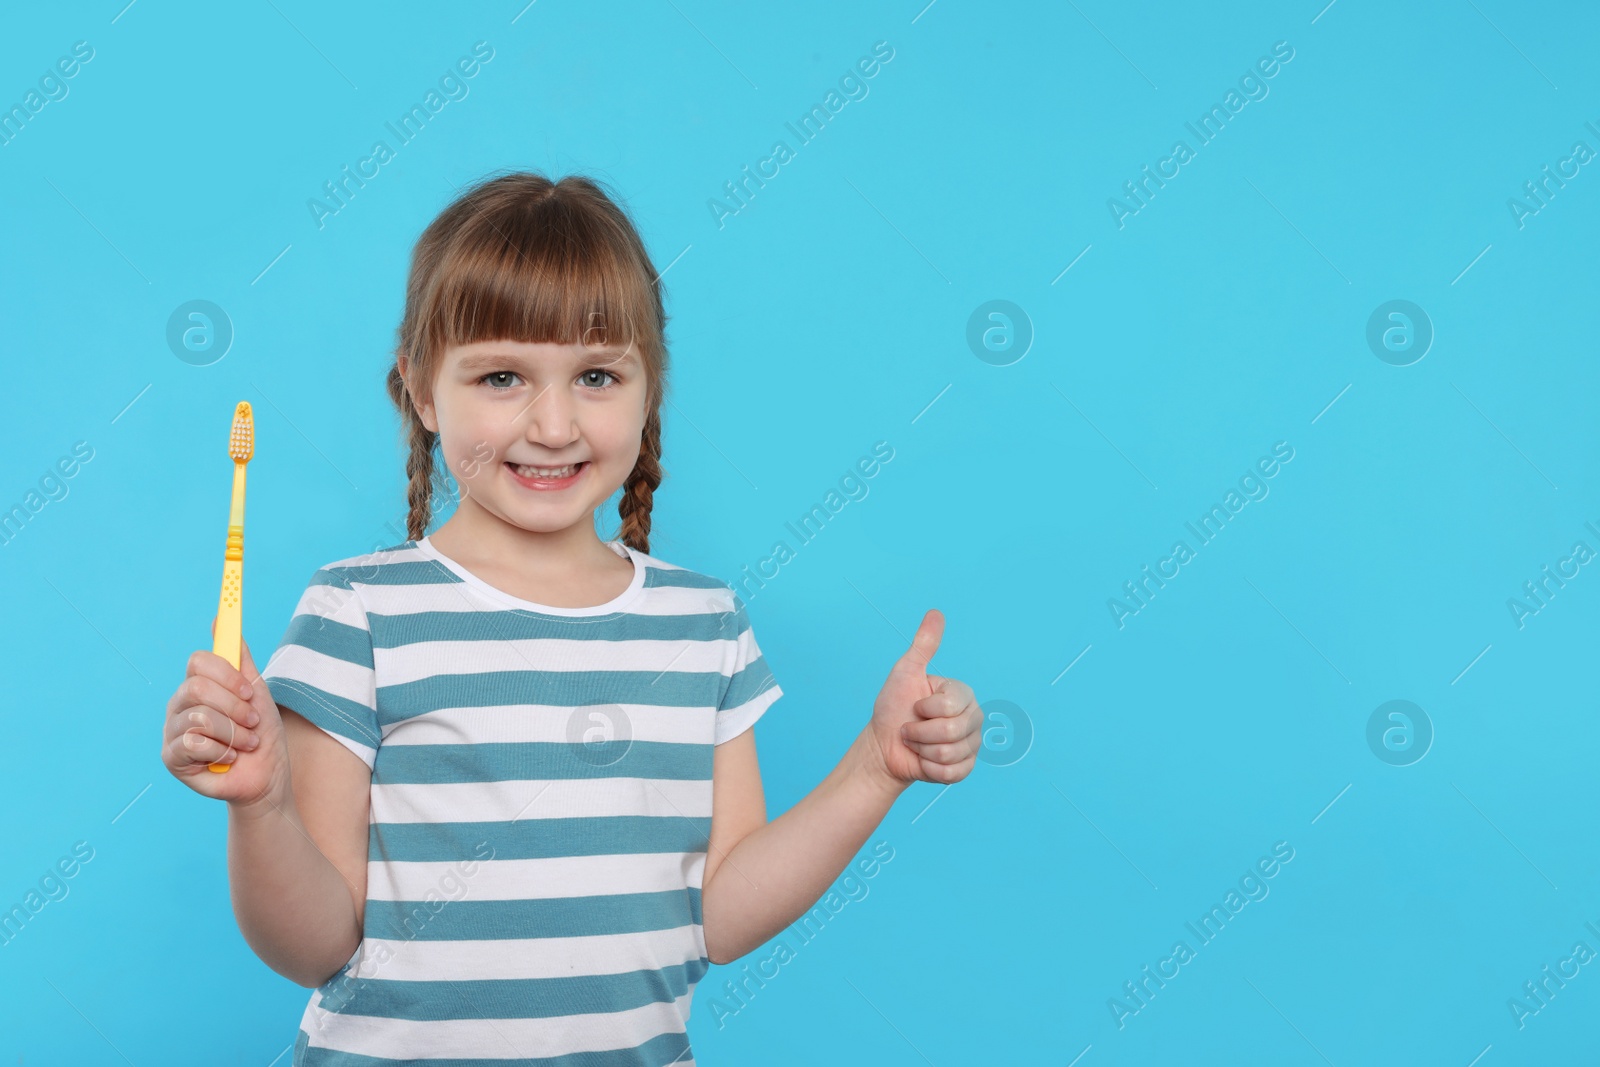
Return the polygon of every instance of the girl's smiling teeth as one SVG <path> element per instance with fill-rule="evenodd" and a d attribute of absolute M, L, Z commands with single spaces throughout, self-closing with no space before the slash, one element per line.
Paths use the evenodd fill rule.
<path fill-rule="evenodd" d="M 516 474 L 525 479 L 545 481 L 554 481 L 566 479 L 576 474 L 589 461 L 585 461 L 560 467 L 544 467 L 510 463 L 509 460 L 506 465 L 514 470 Z"/>

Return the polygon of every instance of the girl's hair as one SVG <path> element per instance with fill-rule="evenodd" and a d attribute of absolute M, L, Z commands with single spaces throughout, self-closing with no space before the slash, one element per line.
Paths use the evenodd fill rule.
<path fill-rule="evenodd" d="M 411 397 L 427 403 L 443 352 L 449 347 L 487 340 L 631 345 L 643 361 L 647 383 L 646 419 L 637 463 L 621 489 L 619 540 L 638 551 L 648 553 L 653 493 L 662 481 L 660 408 L 667 387 L 668 356 L 661 281 L 630 218 L 596 180 L 574 174 L 554 183 L 539 173 L 517 172 L 478 181 L 450 204 L 423 232 L 413 251 L 402 321 L 397 331 L 396 355 L 406 355 L 409 373 L 402 377 L 397 362 L 388 369 L 386 387 L 403 420 L 402 435 L 408 446 L 408 537 L 421 540 L 433 515 L 437 435 L 422 425 Z"/>

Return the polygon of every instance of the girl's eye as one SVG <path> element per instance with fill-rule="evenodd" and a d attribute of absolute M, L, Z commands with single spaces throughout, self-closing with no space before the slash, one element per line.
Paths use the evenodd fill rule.
<path fill-rule="evenodd" d="M 602 391 L 611 387 L 621 379 L 611 372 L 595 368 L 580 374 L 579 381 L 590 386 L 597 391 Z M 515 372 L 492 372 L 481 377 L 478 382 L 489 384 L 493 391 L 502 391 L 511 388 L 514 382 L 505 380 L 520 378 Z M 590 377 L 597 375 L 610 380 L 597 383 Z"/>

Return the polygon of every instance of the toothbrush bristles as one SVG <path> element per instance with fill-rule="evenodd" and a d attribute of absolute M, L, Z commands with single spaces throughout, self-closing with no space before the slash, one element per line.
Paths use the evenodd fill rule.
<path fill-rule="evenodd" d="M 234 463 L 246 463 L 253 457 L 253 417 L 250 403 L 241 401 L 237 405 L 229 440 L 229 454 Z"/>

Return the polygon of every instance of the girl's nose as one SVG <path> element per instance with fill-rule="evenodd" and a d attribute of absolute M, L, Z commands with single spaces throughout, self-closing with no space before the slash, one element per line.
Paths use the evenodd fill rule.
<path fill-rule="evenodd" d="M 564 447 L 577 439 L 579 431 L 577 424 L 575 407 L 571 398 L 558 388 L 550 387 L 534 400 L 530 407 L 527 425 L 525 431 L 528 440 L 553 449 Z"/>

